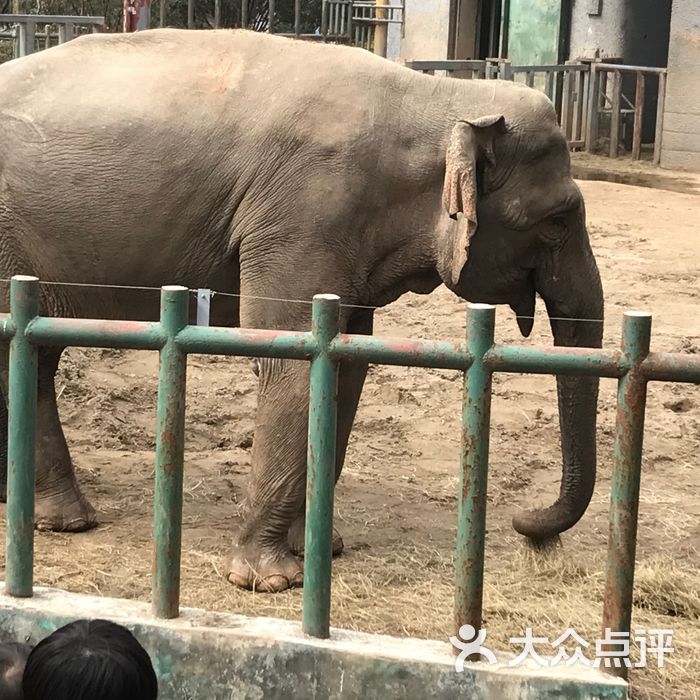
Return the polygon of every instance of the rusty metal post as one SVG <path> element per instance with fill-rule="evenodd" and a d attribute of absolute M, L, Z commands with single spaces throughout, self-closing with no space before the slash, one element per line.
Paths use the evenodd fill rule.
<path fill-rule="evenodd" d="M 568 142 L 574 140 L 571 131 L 572 79 L 571 70 L 567 69 L 563 75 L 562 97 L 561 118 L 561 128 Z M 566 65 L 572 64 L 572 61 L 567 61 Z"/>
<path fill-rule="evenodd" d="M 652 315 L 644 312 L 628 312 L 624 314 L 622 348 L 623 358 L 631 369 L 618 381 L 616 431 L 611 489 L 611 502 L 606 584 L 604 602 L 603 629 L 630 633 L 632 611 L 637 527 L 647 383 L 641 367 L 649 352 Z M 612 672 L 626 678 L 627 669 L 623 660 L 621 668 L 613 667 Z"/>
<path fill-rule="evenodd" d="M 154 499 L 154 563 L 152 589 L 152 605 L 154 614 L 161 618 L 173 618 L 179 615 L 181 539 L 182 519 L 182 497 L 184 462 L 184 439 L 187 354 L 176 344 L 176 335 L 187 325 L 189 295 L 188 288 L 179 286 L 166 286 L 161 289 L 161 325 L 168 338 L 160 353 L 156 438 L 156 457 Z"/>
<path fill-rule="evenodd" d="M 571 134 L 571 141 L 585 141 L 584 126 L 584 117 L 586 109 L 585 77 L 582 71 L 576 70 L 574 89 L 574 99 Z"/>
<path fill-rule="evenodd" d="M 14 597 L 30 597 L 33 593 L 33 555 L 34 533 L 35 445 L 37 401 L 37 349 L 26 336 L 26 328 L 37 315 L 39 306 L 39 280 L 33 277 L 19 275 L 12 278 L 10 289 L 11 320 L 14 327 L 14 334 L 10 343 L 9 360 L 8 403 L 7 483 L 6 592 Z"/>
<path fill-rule="evenodd" d="M 591 153 L 595 152 L 598 133 L 599 100 L 600 80 L 601 71 L 597 70 L 597 64 L 594 60 L 590 65 L 590 69 L 588 81 L 588 98 L 586 120 L 585 143 L 585 148 L 587 152 Z"/>
<path fill-rule="evenodd" d="M 67 42 L 75 38 L 75 25 L 70 22 L 65 22 L 58 25 L 58 41 L 59 45 Z"/>
<path fill-rule="evenodd" d="M 618 158 L 618 149 L 620 125 L 620 118 L 621 114 L 620 110 L 621 102 L 621 72 L 615 69 L 612 76 L 612 99 L 610 135 L 610 145 L 609 156 L 612 158 Z"/>
<path fill-rule="evenodd" d="M 473 362 L 465 374 L 463 401 L 461 454 L 456 551 L 456 576 L 454 622 L 457 633 L 463 625 L 470 625 L 477 631 L 481 629 L 482 615 L 485 531 L 492 373 L 484 364 L 484 356 L 494 344 L 495 306 L 482 304 L 468 304 L 466 339 L 468 351 Z"/>
<path fill-rule="evenodd" d="M 274 33 L 275 29 L 275 24 L 276 4 L 275 0 L 268 0 L 268 33 Z"/>
<path fill-rule="evenodd" d="M 321 35 L 325 38 L 328 33 L 328 0 L 322 0 L 321 25 Z"/>
<path fill-rule="evenodd" d="M 654 147 L 653 162 L 656 165 L 660 164 L 663 135 L 665 108 L 666 84 L 666 74 L 661 72 L 658 76 L 658 87 L 657 106 L 656 123 Z"/>
<path fill-rule="evenodd" d="M 335 478 L 337 403 L 337 365 L 330 355 L 331 343 L 338 333 L 339 306 L 340 300 L 335 294 L 314 295 L 312 317 L 312 332 L 317 344 L 316 351 L 311 361 L 310 374 L 310 396 L 308 430 L 308 450 L 305 541 L 304 557 L 305 561 L 302 628 L 305 633 L 320 638 L 329 638 L 330 615 L 333 521 L 333 502 Z"/>
<path fill-rule="evenodd" d="M 643 114 L 645 91 L 645 75 L 641 72 L 637 72 L 637 77 L 635 99 L 633 139 L 632 158 L 638 161 L 641 157 L 641 146 L 642 136 Z"/>
<path fill-rule="evenodd" d="M 555 106 L 556 108 L 556 72 L 552 71 L 545 71 L 545 87 L 546 95 Z"/>

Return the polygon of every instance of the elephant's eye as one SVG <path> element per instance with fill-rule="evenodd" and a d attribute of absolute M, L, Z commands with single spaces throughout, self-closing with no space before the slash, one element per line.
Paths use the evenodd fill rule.
<path fill-rule="evenodd" d="M 560 212 L 545 218 L 542 223 L 544 224 L 540 229 L 539 235 L 541 242 L 548 246 L 557 246 L 562 245 L 566 237 L 566 233 L 568 225 L 568 216 Z"/>
<path fill-rule="evenodd" d="M 568 218 L 566 214 L 559 213 L 549 217 L 548 221 L 551 225 L 560 228 L 564 228 L 567 226 L 567 222 Z"/>

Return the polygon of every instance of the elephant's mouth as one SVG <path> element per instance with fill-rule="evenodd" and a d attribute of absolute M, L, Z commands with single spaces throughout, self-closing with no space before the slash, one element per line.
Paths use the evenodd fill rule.
<path fill-rule="evenodd" d="M 535 287 L 534 270 L 530 270 L 522 286 L 514 300 L 508 303 L 510 307 L 516 315 L 516 320 L 521 333 L 525 337 L 529 337 L 534 324 L 535 300 Z"/>

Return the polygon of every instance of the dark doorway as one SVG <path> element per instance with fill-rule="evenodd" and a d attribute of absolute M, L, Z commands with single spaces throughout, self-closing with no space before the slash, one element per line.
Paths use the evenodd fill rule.
<path fill-rule="evenodd" d="M 480 0 L 479 4 L 477 38 L 477 54 L 475 58 L 482 60 L 489 58 L 499 57 L 501 30 L 501 0 Z"/>

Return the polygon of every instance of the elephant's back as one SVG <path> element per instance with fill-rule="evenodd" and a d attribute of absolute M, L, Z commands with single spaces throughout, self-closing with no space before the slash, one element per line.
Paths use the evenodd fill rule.
<path fill-rule="evenodd" d="M 163 114 L 179 121 L 204 120 L 210 122 L 225 115 L 218 110 L 235 108 L 243 114 L 255 111 L 257 123 L 273 109 L 278 120 L 293 103 L 306 102 L 312 105 L 325 95 L 352 92 L 354 104 L 361 103 L 373 86 L 387 74 L 401 69 L 360 49 L 295 41 L 261 33 L 238 30 L 199 31 L 171 29 L 158 29 L 128 34 L 96 34 L 83 36 L 65 44 L 0 65 L 0 91 L 5 105 L 36 118 L 43 116 L 53 119 L 70 118 L 71 122 L 90 120 L 97 125 L 109 116 L 153 119 Z"/>
<path fill-rule="evenodd" d="M 26 249 L 51 262 L 51 276 L 63 280 L 88 279 L 111 284 L 159 285 L 166 276 L 198 287 L 211 273 L 207 262 L 228 253 L 227 228 L 244 198 L 278 211 L 290 206 L 289 191 L 278 183 L 307 183 L 306 191 L 331 186 L 337 196 L 323 207 L 341 213 L 344 204 L 368 200 L 369 174 L 384 166 L 395 176 L 394 156 L 379 158 L 379 148 L 395 153 L 391 139 L 397 138 L 396 114 L 411 125 L 401 80 L 423 77 L 359 49 L 318 45 L 244 31 L 155 30 L 123 35 L 90 35 L 7 64 L 0 68 L 0 209 L 11 213 Z M 195 257 L 202 260 L 203 269 L 193 268 Z M 199 257 L 187 254 L 195 246 Z"/>

